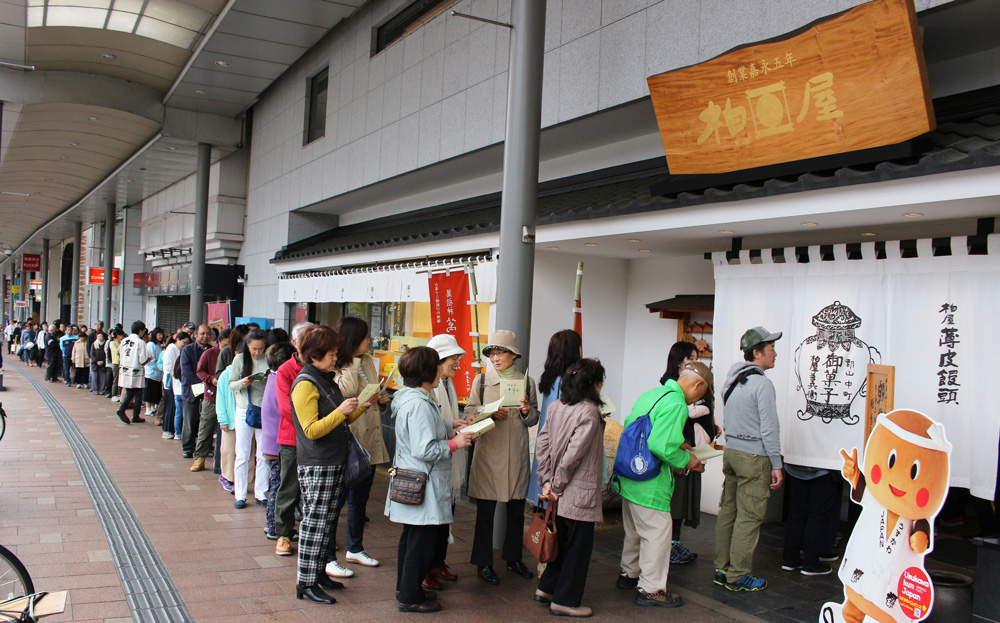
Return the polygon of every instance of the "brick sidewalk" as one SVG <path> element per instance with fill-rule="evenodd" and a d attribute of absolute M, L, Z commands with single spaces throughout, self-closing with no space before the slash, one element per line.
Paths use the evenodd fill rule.
<path fill-rule="evenodd" d="M 383 564 L 376 569 L 354 566 L 356 577 L 346 581 L 348 589 L 334 592 L 339 603 L 326 607 L 295 599 L 295 557 L 274 557 L 274 543 L 264 538 L 264 509 L 253 505 L 237 511 L 212 472 L 190 473 L 190 460 L 181 459 L 180 442 L 161 440 L 160 429 L 150 423 L 123 425 L 113 413 L 118 403 L 60 384 L 44 384 L 67 411 L 99 455 L 126 498 L 170 574 L 195 621 L 207 623 L 270 621 L 402 621 L 421 617 L 397 612 L 394 591 L 399 527 L 382 516 L 388 478 L 380 471 L 370 498 L 365 538 L 366 550 Z M 29 569 L 38 590 L 71 589 L 67 613 L 45 621 L 131 621 L 130 612 L 103 532 L 68 445 L 36 391 L 12 366 L 40 379 L 43 371 L 11 361 L 5 376 L 6 390 L 0 395 L 9 416 L 7 434 L 0 444 L 0 542 L 15 551 Z M 461 580 L 440 593 L 444 610 L 432 616 L 434 621 L 497 622 L 550 620 L 547 609 L 531 600 L 536 583 L 510 574 L 498 563 L 502 584 L 493 588 L 475 579 L 474 567 L 464 563 L 470 554 L 474 508 L 460 503 L 455 523 L 456 539 L 448 558 Z M 705 597 L 681 591 L 687 598 L 684 608 L 669 612 L 631 605 L 632 592 L 614 589 L 618 558 L 594 552 L 585 603 L 595 609 L 594 621 L 655 621 L 682 616 L 686 622 L 757 620 Z"/>

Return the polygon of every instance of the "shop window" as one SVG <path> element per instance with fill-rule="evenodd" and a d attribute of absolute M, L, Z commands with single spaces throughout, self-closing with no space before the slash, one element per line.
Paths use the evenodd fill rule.
<path fill-rule="evenodd" d="M 304 145 L 308 144 L 325 136 L 327 112 L 328 88 L 328 69 L 327 67 L 309 79 L 307 90 L 305 120 Z"/>
<path fill-rule="evenodd" d="M 441 13 L 458 0 L 415 0 L 380 25 L 373 28 L 372 55 L 376 54 Z"/>

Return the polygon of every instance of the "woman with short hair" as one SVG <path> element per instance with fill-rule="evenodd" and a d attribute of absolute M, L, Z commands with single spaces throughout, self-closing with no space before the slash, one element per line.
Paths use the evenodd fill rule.
<path fill-rule="evenodd" d="M 396 451 L 394 459 L 394 470 L 402 469 L 413 470 L 427 475 L 423 499 L 420 504 L 403 504 L 392 500 L 391 490 L 386 502 L 385 513 L 392 522 L 404 524 L 398 547 L 396 596 L 400 612 L 433 612 L 441 609 L 435 594 L 422 588 L 421 584 L 430 572 L 437 552 L 441 549 L 442 540 L 446 542 L 453 517 L 451 502 L 451 455 L 460 448 L 468 447 L 471 441 L 467 435 L 454 433 L 441 417 L 438 406 L 430 392 L 440 383 L 438 352 L 428 347 L 416 347 L 406 350 L 399 361 L 399 371 L 403 378 L 404 388 L 397 392 L 391 404 L 396 425 Z"/>
<path fill-rule="evenodd" d="M 375 400 L 371 400 L 359 407 L 357 398 L 344 399 L 333 377 L 340 337 L 329 326 L 314 326 L 306 330 L 300 338 L 299 350 L 303 365 L 291 388 L 291 404 L 296 435 L 297 472 L 301 493 L 303 517 L 299 527 L 298 568 L 296 595 L 298 599 L 307 599 L 315 603 L 333 604 L 336 600 L 322 590 L 343 588 L 343 584 L 331 579 L 323 569 L 335 511 L 344 493 L 343 480 L 348 453 L 347 424 L 358 419 Z"/>

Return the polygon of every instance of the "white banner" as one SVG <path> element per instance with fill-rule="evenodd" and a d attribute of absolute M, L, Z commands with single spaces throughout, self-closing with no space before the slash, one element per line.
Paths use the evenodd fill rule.
<path fill-rule="evenodd" d="M 427 274 L 428 266 L 422 265 L 409 268 L 381 269 L 347 274 L 315 275 L 278 279 L 278 301 L 286 303 L 315 302 L 430 302 Z M 494 302 L 496 297 L 497 265 L 494 261 L 476 263 L 475 268 L 479 302 Z M 462 265 L 457 265 L 452 270 L 463 271 Z"/>
<path fill-rule="evenodd" d="M 952 457 L 951 486 L 970 488 L 975 496 L 993 499 L 997 468 L 1000 414 L 990 390 L 1000 377 L 1000 331 L 995 320 L 1000 301 L 1000 235 L 989 236 L 990 254 L 968 256 L 965 237 L 952 239 L 952 256 L 933 257 L 930 240 L 918 240 L 918 257 L 901 259 L 898 242 L 886 242 L 886 259 L 875 259 L 875 243 L 863 244 L 860 260 L 848 260 L 845 245 L 834 246 L 834 261 L 821 261 L 819 247 L 809 248 L 809 263 L 795 263 L 795 249 L 783 250 L 787 263 L 772 263 L 770 250 L 762 250 L 761 263 L 751 263 L 748 252 L 742 252 L 738 263 L 728 264 L 723 253 L 713 254 L 715 269 L 714 367 L 717 380 L 723 378 L 732 365 L 743 358 L 738 346 L 743 331 L 759 325 L 784 336 L 776 342 L 777 364 L 767 375 L 774 383 L 782 429 L 782 449 L 787 463 L 840 470 L 840 448 L 863 448 L 865 399 L 864 384 L 868 362 L 895 366 L 895 408 L 915 409 L 944 424 L 956 451 Z M 716 383 L 716 405 L 724 417 L 721 380 Z"/>

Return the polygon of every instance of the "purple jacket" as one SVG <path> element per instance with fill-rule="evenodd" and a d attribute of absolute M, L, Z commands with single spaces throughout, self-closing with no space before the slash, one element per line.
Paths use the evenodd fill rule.
<path fill-rule="evenodd" d="M 276 388 L 276 375 L 272 373 L 268 375 L 261 405 L 262 421 L 262 437 L 261 450 L 264 455 L 278 456 L 280 449 L 277 440 L 278 429 L 280 420 L 280 415 L 275 388 Z"/>

